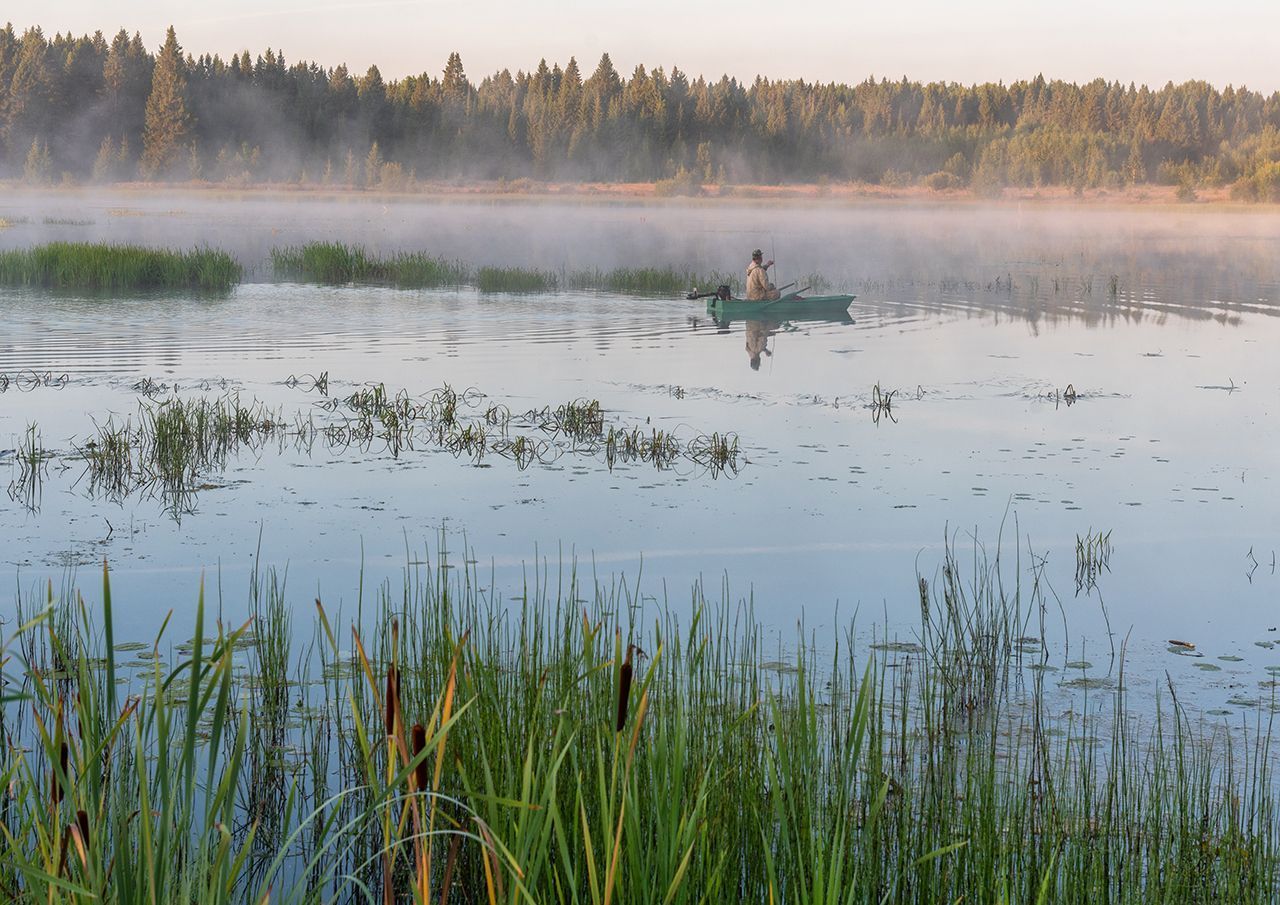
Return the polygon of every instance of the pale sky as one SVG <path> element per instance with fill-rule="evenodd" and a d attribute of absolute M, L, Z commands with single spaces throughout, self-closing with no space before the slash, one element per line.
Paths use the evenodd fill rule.
<path fill-rule="evenodd" d="M 157 49 L 171 23 L 186 51 L 196 54 L 282 49 L 288 63 L 312 59 L 328 68 L 344 61 L 355 74 L 376 63 L 387 80 L 425 71 L 438 76 L 450 51 L 457 50 L 472 81 L 503 68 L 531 70 L 544 56 L 550 65 L 576 55 L 585 77 L 605 50 L 625 76 L 638 64 L 678 66 L 690 75 L 787 78 L 855 82 L 871 75 L 927 81 L 1014 81 L 1038 74 L 1077 82 L 1100 78 L 1157 85 L 1194 79 L 1270 92 L 1280 90 L 1280 0 L 1108 0 L 1074 0 L 1052 4 L 1036 0 L 903 0 L 871 3 L 864 0 L 791 0 L 779 4 L 752 0 L 609 2 L 605 0 L 446 0 L 222 0 L 198 3 L 151 0 L 7 0 L 0 14 L 20 30 L 36 23 L 48 32 L 140 31 L 148 47 Z"/>

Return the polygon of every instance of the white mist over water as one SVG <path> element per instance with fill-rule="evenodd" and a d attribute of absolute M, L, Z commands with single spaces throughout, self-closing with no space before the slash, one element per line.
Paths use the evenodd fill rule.
<path fill-rule="evenodd" d="M 1227 681 L 1253 682 L 1263 665 L 1280 579 L 1270 568 L 1280 516 L 1273 455 L 1280 433 L 1276 423 L 1280 218 L 1251 212 L 1186 213 L 960 207 L 681 205 L 333 201 L 63 194 L 7 199 L 0 216 L 24 209 L 29 222 L 0 233 L 5 248 L 61 237 L 229 248 L 258 273 L 227 298 L 102 298 L 1 290 L 0 374 L 67 372 L 68 386 L 0 393 L 0 449 L 11 449 L 31 421 L 72 467 L 50 472 L 36 514 L 6 501 L 0 523 L 8 542 L 0 578 L 26 590 L 77 566 L 82 583 L 103 555 L 111 560 L 133 634 L 146 638 L 162 612 L 193 600 L 200 572 L 220 579 L 228 612 L 239 608 L 261 525 L 264 562 L 287 564 L 299 607 L 317 593 L 353 604 L 363 545 L 367 587 L 398 578 L 411 551 L 447 531 L 455 548 L 468 541 L 510 595 L 536 551 L 553 563 L 578 555 L 582 569 L 640 577 L 646 593 L 684 605 L 689 583 L 728 576 L 733 596 L 754 592 L 757 615 L 787 638 L 798 620 L 821 632 L 857 612 L 859 625 L 915 623 L 915 574 L 934 575 L 948 526 L 964 548 L 973 533 L 1025 580 L 1031 555 L 1047 557 L 1073 654 L 1110 650 L 1098 594 L 1135 663 L 1193 674 L 1187 657 L 1167 663 L 1166 638 L 1193 639 L 1205 653 L 1246 657 Z M 572 454 L 523 470 L 492 456 L 479 468 L 438 450 L 264 450 L 242 454 L 199 495 L 196 510 L 175 523 L 154 498 L 109 503 L 88 494 L 70 452 L 104 417 L 136 413 L 135 381 L 148 376 L 190 395 L 232 392 L 305 413 L 317 397 L 283 385 L 289 375 L 328 371 L 335 397 L 373 380 L 418 394 L 443 384 L 475 387 L 517 412 L 584 397 L 598 399 L 616 425 L 738 434 L 745 449 L 737 476 L 714 478 L 691 468 L 616 467 Z M 675 266 L 735 270 L 753 247 L 775 244 L 784 281 L 815 270 L 858 296 L 852 325 L 819 321 L 768 324 L 770 357 L 751 370 L 742 322 L 717 327 L 694 302 L 585 293 L 531 296 L 271 283 L 263 265 L 271 247 L 314 239 L 361 242 L 376 250 L 414 249 L 474 263 L 548 267 Z M 1073 595 L 1075 537 L 1090 531 L 1112 531 L 1112 567 L 1092 595 Z M 874 384 L 897 391 L 893 420 L 872 421 L 867 405 Z M 1055 395 L 1070 383 L 1081 397 L 1069 408 Z M 74 213 L 89 226 L 45 226 Z"/>

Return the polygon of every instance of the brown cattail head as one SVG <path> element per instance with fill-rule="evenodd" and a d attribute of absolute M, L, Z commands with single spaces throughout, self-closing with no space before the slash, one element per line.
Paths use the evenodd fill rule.
<path fill-rule="evenodd" d="M 387 736 L 395 735 L 395 724 L 396 714 L 399 708 L 399 676 L 397 666 L 389 665 L 387 671 L 385 693 L 385 732 Z"/>
<path fill-rule="evenodd" d="M 635 649 L 634 645 L 628 645 L 624 661 L 620 669 L 617 718 L 616 731 L 621 733 L 625 727 L 628 714 L 629 700 L 633 676 L 633 669 L 632 658 Z"/>
<path fill-rule="evenodd" d="M 414 775 L 415 790 L 420 792 L 427 789 L 428 773 L 426 758 L 422 756 L 426 745 L 426 734 L 424 726 L 420 723 L 414 723 L 411 732 L 412 756 L 419 761 L 415 764 Z"/>
<path fill-rule="evenodd" d="M 54 804 L 60 803 L 63 797 L 62 777 L 67 776 L 69 760 L 69 745 L 64 741 L 59 744 L 59 762 L 60 770 L 53 775 L 51 783 L 51 797 Z"/>
<path fill-rule="evenodd" d="M 87 846 L 89 837 L 89 819 L 86 810 L 77 810 L 76 815 L 76 824 L 79 830 L 82 839 Z"/>

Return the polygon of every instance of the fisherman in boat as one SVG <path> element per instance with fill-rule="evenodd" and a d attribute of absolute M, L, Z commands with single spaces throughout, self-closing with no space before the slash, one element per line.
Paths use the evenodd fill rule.
<path fill-rule="evenodd" d="M 746 290 L 746 299 L 750 301 L 768 301 L 780 299 L 780 294 L 773 283 L 769 281 L 767 273 L 769 267 L 773 266 L 773 260 L 763 264 L 763 252 L 757 248 L 752 254 L 752 259 L 747 269 Z"/>

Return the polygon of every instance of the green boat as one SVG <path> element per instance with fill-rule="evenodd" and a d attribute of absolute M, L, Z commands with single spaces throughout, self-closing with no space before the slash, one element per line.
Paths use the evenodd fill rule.
<path fill-rule="evenodd" d="M 707 298 L 707 312 L 718 320 L 763 319 L 790 320 L 851 320 L 848 314 L 849 305 L 857 298 L 853 295 L 806 296 L 795 292 L 786 294 L 775 300 L 722 299 L 715 296 Z"/>

